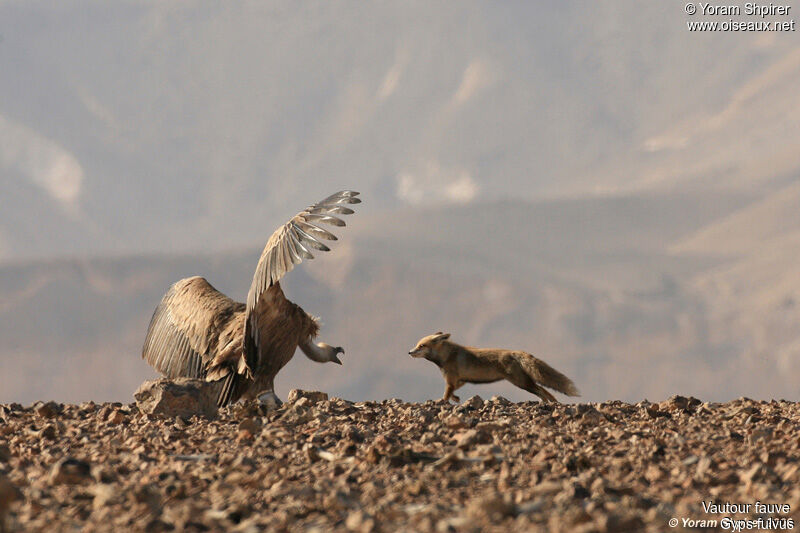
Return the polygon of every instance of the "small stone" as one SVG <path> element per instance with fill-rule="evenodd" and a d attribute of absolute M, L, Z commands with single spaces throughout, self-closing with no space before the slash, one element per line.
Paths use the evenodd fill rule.
<path fill-rule="evenodd" d="M 455 435 L 456 446 L 463 449 L 468 448 L 476 444 L 480 444 L 488 442 L 490 440 L 484 432 L 473 429 L 463 431 Z"/>
<path fill-rule="evenodd" d="M 81 484 L 86 483 L 92 480 L 90 464 L 84 461 L 76 459 L 71 457 L 67 457 L 57 462 L 52 469 L 50 475 L 50 481 L 52 485 L 67 484 Z"/>
<path fill-rule="evenodd" d="M 753 429 L 753 430 L 749 432 L 748 436 L 750 443 L 756 443 L 759 441 L 768 441 L 772 438 L 773 432 L 772 428 L 764 427 Z"/>
<path fill-rule="evenodd" d="M 740 441 L 744 440 L 744 436 L 737 432 L 733 430 L 728 430 L 728 437 L 735 441 Z"/>
<path fill-rule="evenodd" d="M 45 402 L 38 402 L 35 406 L 35 411 L 37 415 L 46 418 L 53 418 L 58 415 L 62 411 L 59 405 L 52 401 Z"/>
<path fill-rule="evenodd" d="M 424 483 L 419 480 L 414 480 L 409 483 L 406 487 L 407 493 L 413 496 L 418 496 L 426 492 Z"/>
<path fill-rule="evenodd" d="M 629 514 L 619 514 L 613 512 L 607 515 L 602 515 L 599 521 L 600 530 L 610 533 L 624 533 L 634 531 L 642 531 L 644 524 L 642 519 L 635 515 Z"/>
<path fill-rule="evenodd" d="M 97 413 L 97 418 L 104 421 L 108 419 L 109 415 L 114 411 L 114 408 L 110 405 L 104 405 Z"/>
<path fill-rule="evenodd" d="M 652 483 L 656 482 L 664 477 L 664 472 L 658 466 L 654 465 L 650 465 L 645 472 L 644 477 Z"/>
<path fill-rule="evenodd" d="M 348 505 L 348 500 L 347 496 L 340 491 L 336 491 L 328 494 L 323 498 L 323 505 L 326 510 L 333 510 L 338 511 L 344 509 Z"/>
<path fill-rule="evenodd" d="M 308 407 L 311 405 L 311 401 L 306 397 L 300 397 L 300 398 L 293 402 L 292 402 L 294 407 L 297 408 L 304 407 Z"/>
<path fill-rule="evenodd" d="M 379 435 L 374 439 L 372 443 L 378 450 L 382 452 L 386 452 L 392 448 L 397 441 L 397 437 L 393 433 L 387 432 Z"/>
<path fill-rule="evenodd" d="M 751 483 L 757 479 L 763 476 L 765 469 L 761 463 L 756 463 L 748 470 L 741 476 L 741 480 L 746 483 Z"/>
<path fill-rule="evenodd" d="M 462 418 L 457 415 L 448 415 L 443 421 L 446 426 L 452 429 L 460 429 L 466 427 L 466 423 Z"/>
<path fill-rule="evenodd" d="M 159 533 L 173 531 L 175 528 L 171 524 L 167 523 L 162 520 L 158 518 L 153 518 L 145 524 L 144 530 L 150 533 Z"/>
<path fill-rule="evenodd" d="M 90 492 L 94 497 L 93 502 L 93 507 L 96 509 L 101 509 L 109 504 L 109 502 L 113 500 L 118 493 L 112 485 L 105 483 L 97 483 L 91 487 Z"/>
<path fill-rule="evenodd" d="M 476 424 L 475 429 L 491 433 L 498 432 L 506 430 L 509 426 L 507 420 L 503 420 L 499 421 L 486 421 L 480 422 Z"/>
<path fill-rule="evenodd" d="M 239 423 L 238 428 L 241 431 L 247 431 L 254 435 L 258 433 L 261 429 L 261 425 L 260 420 L 253 417 L 249 417 L 244 419 Z"/>
<path fill-rule="evenodd" d="M 573 483 L 568 486 L 566 492 L 567 496 L 573 499 L 577 499 L 579 500 L 589 498 L 591 495 L 590 491 L 582 485 L 578 483 Z"/>
<path fill-rule="evenodd" d="M 356 455 L 358 449 L 357 445 L 351 442 L 346 441 L 342 441 L 343 444 L 345 444 L 341 452 L 342 456 L 351 457 Z"/>
<path fill-rule="evenodd" d="M 367 450 L 365 455 L 368 463 L 375 464 L 379 463 L 382 455 L 378 452 L 374 446 L 370 446 Z"/>
<path fill-rule="evenodd" d="M 237 434 L 236 440 L 240 443 L 244 441 L 251 441 L 254 437 L 253 433 L 250 431 L 246 429 L 240 429 Z"/>
<path fill-rule="evenodd" d="M 359 431 L 355 426 L 349 425 L 343 429 L 342 434 L 344 438 L 350 441 L 358 443 L 362 443 L 365 439 L 364 434 Z"/>
<path fill-rule="evenodd" d="M 469 518 L 465 516 L 456 516 L 454 517 L 444 518 L 439 520 L 436 524 L 436 533 L 452 533 L 464 529 L 469 523 Z"/>
<path fill-rule="evenodd" d="M 356 510 L 349 513 L 345 521 L 345 527 L 350 531 L 368 532 L 375 530 L 375 521 L 372 517 L 360 510 Z"/>
<path fill-rule="evenodd" d="M 501 520 L 506 517 L 513 516 L 516 510 L 514 504 L 507 500 L 498 493 L 491 494 L 475 498 L 470 501 L 466 508 L 466 513 L 469 517 L 476 518 L 480 518 L 485 517 L 491 520 Z"/>
<path fill-rule="evenodd" d="M 688 405 L 688 399 L 680 395 L 673 395 L 670 399 L 665 402 L 665 408 L 678 409 L 685 409 Z"/>
<path fill-rule="evenodd" d="M 54 440 L 56 437 L 56 429 L 54 425 L 48 424 L 41 429 L 38 433 L 38 437 L 50 440 Z"/>
<path fill-rule="evenodd" d="M 328 394 L 320 391 L 306 391 L 298 389 L 292 389 L 289 393 L 287 399 L 287 403 L 295 403 L 302 398 L 306 398 L 311 405 L 328 400 L 329 398 Z"/>
<path fill-rule="evenodd" d="M 241 420 L 250 417 L 261 416 L 262 412 L 266 413 L 270 409 L 265 409 L 261 402 L 257 400 L 242 400 L 232 405 L 229 409 L 234 418 Z"/>
<path fill-rule="evenodd" d="M 8 462 L 11 458 L 11 451 L 8 445 L 6 444 L 0 444 L 0 462 L 4 462 L 2 463 Z"/>
<path fill-rule="evenodd" d="M 645 407 L 646 413 L 652 418 L 671 418 L 670 413 L 665 411 L 660 411 L 657 404 L 650 404 Z"/>
<path fill-rule="evenodd" d="M 540 499 L 519 504 L 517 507 L 517 514 L 526 514 L 535 513 L 541 511 L 545 506 L 545 501 Z"/>
<path fill-rule="evenodd" d="M 152 509 L 157 508 L 161 500 L 160 494 L 156 487 L 147 484 L 143 484 L 134 488 L 133 495 L 136 502 L 147 504 Z"/>
<path fill-rule="evenodd" d="M 0 531 L 4 530 L 2 522 L 4 514 L 11 505 L 13 503 L 23 499 L 23 495 L 21 492 L 4 474 L 0 473 Z"/>
<path fill-rule="evenodd" d="M 459 449 L 451 450 L 439 459 L 430 464 L 430 468 L 434 470 L 439 469 L 443 469 L 447 467 L 452 464 L 460 462 L 464 459 L 464 453 Z"/>
<path fill-rule="evenodd" d="M 470 398 L 462 404 L 476 409 L 483 407 L 484 401 L 479 395 L 475 395 Z"/>
<path fill-rule="evenodd" d="M 117 481 L 118 477 L 116 471 L 112 468 L 108 466 L 95 466 L 92 470 L 92 475 L 95 480 L 100 484 L 109 484 Z"/>
<path fill-rule="evenodd" d="M 310 462 L 315 462 L 320 460 L 319 450 L 316 446 L 311 443 L 307 443 L 303 449 L 307 457 Z"/>
<path fill-rule="evenodd" d="M 120 425 L 125 421 L 126 417 L 121 411 L 117 409 L 110 414 L 107 419 L 108 423 L 112 425 Z"/>
<path fill-rule="evenodd" d="M 695 479 L 702 479 L 703 477 L 712 465 L 712 461 L 709 457 L 704 455 L 698 460 L 695 475 Z"/>

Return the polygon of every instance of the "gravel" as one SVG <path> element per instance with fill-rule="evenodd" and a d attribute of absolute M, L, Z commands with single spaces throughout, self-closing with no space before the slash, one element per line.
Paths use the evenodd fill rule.
<path fill-rule="evenodd" d="M 393 400 L 355 403 L 313 392 L 292 391 L 286 404 L 272 410 L 253 402 L 220 409 L 216 419 L 197 417 L 151 418 L 131 403 L 0 405 L 0 519 L 10 531 L 270 531 L 293 530 L 324 531 L 711 531 L 706 521 L 732 517 L 799 522 L 800 501 L 800 407 L 794 402 L 741 399 L 726 403 L 706 403 L 677 396 L 662 402 L 551 405 L 535 402 L 513 403 L 498 397 L 487 401 L 475 396 L 456 406 L 430 401 L 420 405 Z M 724 513 L 705 509 L 711 502 L 735 504 Z M 757 510 L 756 502 L 790 506 Z M 672 518 L 680 520 L 677 528 L 667 526 Z"/>

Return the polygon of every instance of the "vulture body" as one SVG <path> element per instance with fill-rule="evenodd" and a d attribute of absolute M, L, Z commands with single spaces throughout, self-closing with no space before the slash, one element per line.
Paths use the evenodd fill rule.
<path fill-rule="evenodd" d="M 274 392 L 274 377 L 299 348 L 313 361 L 341 363 L 337 355 L 344 352 L 341 348 L 311 341 L 318 335 L 318 321 L 284 296 L 279 280 L 304 259 L 314 259 L 311 250 L 329 251 L 321 240 L 336 240 L 335 236 L 319 224 L 345 226 L 345 222 L 336 216 L 354 213 L 344 205 L 361 203 L 355 191 L 340 191 L 300 212 L 273 233 L 261 255 L 251 284 L 246 303 L 237 302 L 218 291 L 205 279 L 198 276 L 182 279 L 171 286 L 153 313 L 141 355 L 150 365 L 169 378 L 194 377 L 217 383 L 217 404 L 223 406 L 244 398 L 249 399 L 266 394 L 276 402 L 280 402 Z"/>

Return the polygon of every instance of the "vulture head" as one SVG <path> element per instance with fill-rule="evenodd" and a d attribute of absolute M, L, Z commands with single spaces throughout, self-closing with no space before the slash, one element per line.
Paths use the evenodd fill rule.
<path fill-rule="evenodd" d="M 323 342 L 314 343 L 310 342 L 306 342 L 304 343 L 300 343 L 299 346 L 306 356 L 311 360 L 322 363 L 331 362 L 341 365 L 342 363 L 337 354 L 344 354 L 344 349 L 341 347 L 335 347 Z"/>

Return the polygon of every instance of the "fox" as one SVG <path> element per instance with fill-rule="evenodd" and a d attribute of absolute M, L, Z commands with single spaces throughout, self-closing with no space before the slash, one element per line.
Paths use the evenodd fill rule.
<path fill-rule="evenodd" d="M 466 383 L 491 383 L 505 379 L 518 387 L 535 394 L 544 401 L 558 403 L 557 399 L 542 386 L 548 387 L 569 396 L 580 396 L 578 389 L 570 379 L 541 360 L 526 352 L 491 348 L 487 349 L 463 346 L 449 340 L 450 333 L 437 332 L 422 338 L 409 353 L 413 358 L 424 358 L 436 364 L 442 372 L 446 385 L 442 400 L 446 402 L 453 400 L 460 404 L 460 398 L 453 393 Z"/>

